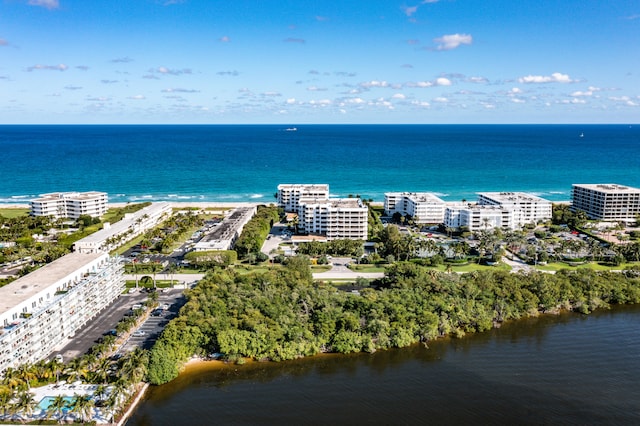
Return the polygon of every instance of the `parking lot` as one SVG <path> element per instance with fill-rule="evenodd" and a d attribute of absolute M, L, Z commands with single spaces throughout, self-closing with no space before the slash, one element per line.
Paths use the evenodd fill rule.
<path fill-rule="evenodd" d="M 132 351 L 136 348 L 150 349 L 162 332 L 164 328 L 170 320 L 176 317 L 181 306 L 186 302 L 181 289 L 168 289 L 163 292 L 158 294 L 158 308 L 148 313 L 148 317 L 138 328 L 133 331 L 128 339 L 117 352 L 124 353 Z"/>

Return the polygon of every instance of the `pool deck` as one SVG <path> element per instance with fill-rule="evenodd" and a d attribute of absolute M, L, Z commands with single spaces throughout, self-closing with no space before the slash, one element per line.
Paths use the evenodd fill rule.
<path fill-rule="evenodd" d="M 77 395 L 92 395 L 98 387 L 98 385 L 90 384 L 73 383 L 71 384 L 62 383 L 58 384 L 50 384 L 42 387 L 34 388 L 30 390 L 34 395 L 34 399 L 39 402 L 46 397 L 66 396 L 72 398 Z M 91 420 L 95 421 L 98 424 L 110 424 L 110 414 L 102 412 L 102 409 L 95 407 L 93 411 Z M 35 411 L 32 417 L 34 419 L 42 419 L 46 418 L 46 410 L 38 410 L 40 411 Z M 67 413 L 64 418 L 70 418 L 75 417 L 75 414 Z"/>

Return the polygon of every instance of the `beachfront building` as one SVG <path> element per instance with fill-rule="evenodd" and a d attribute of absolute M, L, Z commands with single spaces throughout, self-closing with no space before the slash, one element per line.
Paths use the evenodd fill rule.
<path fill-rule="evenodd" d="M 298 209 L 298 229 L 300 233 L 326 236 L 327 240 L 342 239 L 357 239 L 366 240 L 368 232 L 368 207 L 358 198 L 331 199 L 327 198 L 300 198 Z"/>
<path fill-rule="evenodd" d="M 391 216 L 398 212 L 404 216 L 411 216 L 416 223 L 425 224 L 438 224 L 443 222 L 446 203 L 432 193 L 396 192 L 385 193 L 384 207 L 385 215 Z"/>
<path fill-rule="evenodd" d="M 531 194 L 520 192 L 483 192 L 478 194 L 478 205 L 491 205 L 500 206 L 514 212 L 514 220 L 517 225 L 521 226 L 530 223 L 536 224 L 541 221 L 546 221 L 552 219 L 552 202 Z"/>
<path fill-rule="evenodd" d="M 30 214 L 33 216 L 51 216 L 57 218 L 68 218 L 76 220 L 83 215 L 87 215 L 93 217 L 99 217 L 105 214 L 108 209 L 108 198 L 107 193 L 92 191 L 90 192 L 62 192 L 43 194 L 38 198 L 31 200 L 30 205 Z"/>
<path fill-rule="evenodd" d="M 633 222 L 640 213 L 640 189 L 616 184 L 574 184 L 572 191 L 572 211 L 583 211 L 591 219 L 606 221 L 616 221 Z"/>
<path fill-rule="evenodd" d="M 518 216 L 515 210 L 505 208 L 501 206 L 458 203 L 449 203 L 445 209 L 444 224 L 446 228 L 458 229 L 465 228 L 472 232 L 497 228 L 512 229 L 516 229 L 521 225 L 516 219 Z"/>
<path fill-rule="evenodd" d="M 34 363 L 47 357 L 70 338 L 79 329 L 117 298 L 124 291 L 125 284 L 121 261 L 105 253 L 95 254 L 71 253 L 5 286 L 0 288 L 0 373 L 9 367 L 14 368 L 25 363 Z"/>
<path fill-rule="evenodd" d="M 298 212 L 299 200 L 302 198 L 306 198 L 329 199 L 329 185 L 325 184 L 280 184 L 277 188 L 277 197 L 278 207 L 282 208 L 287 212 Z"/>
<path fill-rule="evenodd" d="M 205 235 L 193 246 L 193 251 L 207 251 L 230 250 L 234 247 L 236 241 L 240 235 L 244 226 L 253 218 L 257 211 L 257 206 L 243 207 L 237 208 L 227 215 L 222 222 L 216 224 L 212 232 Z"/>
<path fill-rule="evenodd" d="M 74 243 L 73 249 L 78 252 L 85 253 L 95 253 L 108 252 L 125 242 L 130 240 L 154 227 L 172 215 L 172 209 L 170 203 L 164 202 L 155 202 L 133 213 L 129 213 L 125 214 L 124 218 L 113 224 L 105 223 L 103 229 L 92 234 Z"/>

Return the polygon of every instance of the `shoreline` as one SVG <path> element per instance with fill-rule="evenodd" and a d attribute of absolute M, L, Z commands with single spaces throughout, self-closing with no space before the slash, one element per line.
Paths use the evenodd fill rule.
<path fill-rule="evenodd" d="M 260 205 L 265 205 L 276 204 L 276 201 L 268 202 L 249 202 L 245 201 L 231 202 L 182 202 L 166 201 L 171 207 L 176 209 L 183 208 L 197 207 L 202 209 L 221 208 L 250 207 Z M 29 209 L 31 205 L 23 203 L 0 203 L 0 209 Z M 109 203 L 109 208 L 122 208 L 128 205 L 150 202 L 166 202 L 164 201 L 133 201 L 131 202 L 119 202 Z M 552 204 L 563 204 L 570 205 L 572 200 L 563 200 L 561 201 L 551 201 Z M 373 201 L 370 205 L 377 206 L 383 206 L 385 203 L 378 201 Z"/>

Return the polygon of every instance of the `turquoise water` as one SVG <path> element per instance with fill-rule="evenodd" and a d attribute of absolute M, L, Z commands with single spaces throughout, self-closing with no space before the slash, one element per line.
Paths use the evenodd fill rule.
<path fill-rule="evenodd" d="M 46 411 L 52 404 L 55 398 L 56 397 L 50 396 L 45 396 L 38 404 L 38 408 L 41 410 Z M 73 402 L 74 397 L 64 397 L 65 401 L 66 401 L 68 406 L 64 408 L 63 408 L 62 412 L 65 414 L 70 411 L 70 406 Z"/>
<path fill-rule="evenodd" d="M 285 132 L 286 126 L 265 125 L 243 126 L 0 126 L 0 168 L 4 177 L 0 190 L 0 203 L 19 203 L 45 192 L 98 190 L 108 192 L 112 202 L 151 200 L 198 201 L 243 201 L 272 202 L 278 183 L 328 183 L 334 196 L 360 195 L 380 202 L 387 191 L 427 191 L 439 193 L 445 200 L 475 199 L 475 193 L 482 191 L 528 191 L 554 201 L 570 199 L 571 183 L 617 183 L 640 187 L 640 125 L 298 125 L 296 132 Z"/>

